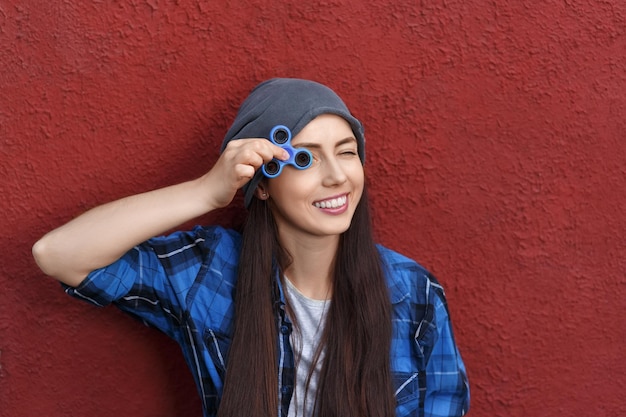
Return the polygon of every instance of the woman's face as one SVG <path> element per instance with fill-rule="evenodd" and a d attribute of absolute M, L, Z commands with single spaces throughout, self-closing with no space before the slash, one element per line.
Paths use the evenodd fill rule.
<path fill-rule="evenodd" d="M 355 209 L 361 198 L 364 184 L 364 173 L 362 164 L 358 155 L 357 142 L 348 122 L 338 115 L 324 114 L 315 118 L 293 137 L 291 143 L 294 148 L 302 147 L 308 149 L 313 155 L 312 165 L 303 171 L 287 165 L 278 177 L 267 180 L 265 187 L 281 237 L 309 235 L 319 236 L 338 235 L 346 231 L 350 225 Z"/>

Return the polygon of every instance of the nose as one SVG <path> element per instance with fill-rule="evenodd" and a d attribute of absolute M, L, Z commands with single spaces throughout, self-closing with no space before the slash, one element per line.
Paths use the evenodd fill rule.
<path fill-rule="evenodd" d="M 335 158 L 329 158 L 324 161 L 323 173 L 324 173 L 322 184 L 327 187 L 331 187 L 343 184 L 347 181 L 347 176 L 345 171 L 340 162 Z"/>

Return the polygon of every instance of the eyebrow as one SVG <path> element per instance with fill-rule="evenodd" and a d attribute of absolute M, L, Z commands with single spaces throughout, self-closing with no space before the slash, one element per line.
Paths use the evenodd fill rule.
<path fill-rule="evenodd" d="M 292 145 L 297 148 L 303 147 L 306 148 L 319 149 L 322 147 L 320 143 L 299 143 L 295 145 Z M 357 141 L 355 137 L 348 137 L 341 140 L 340 140 L 335 144 L 335 148 L 339 147 L 345 144 L 351 143 L 352 142 L 357 143 Z"/>

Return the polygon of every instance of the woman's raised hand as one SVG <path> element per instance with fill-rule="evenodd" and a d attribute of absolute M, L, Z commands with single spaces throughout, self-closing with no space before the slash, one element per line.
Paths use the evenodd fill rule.
<path fill-rule="evenodd" d="M 242 139 L 230 141 L 213 167 L 202 179 L 205 183 L 212 208 L 219 208 L 227 206 L 233 199 L 238 189 L 247 183 L 261 166 L 274 158 L 285 160 L 289 158 L 287 151 L 265 139 Z"/>

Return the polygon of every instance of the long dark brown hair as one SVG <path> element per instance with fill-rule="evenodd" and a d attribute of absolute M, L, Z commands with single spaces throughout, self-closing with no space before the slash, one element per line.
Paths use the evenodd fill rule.
<path fill-rule="evenodd" d="M 341 235 L 334 270 L 332 299 L 320 345 L 325 351 L 319 376 L 315 407 L 316 416 L 324 417 L 337 416 L 390 417 L 395 415 L 395 401 L 392 389 L 390 368 L 391 322 L 391 306 L 386 283 L 373 237 L 366 188 L 347 231 Z M 275 275 L 273 262 L 282 263 L 288 258 L 278 243 L 276 227 L 269 205 L 264 201 L 253 198 L 244 230 L 235 299 L 235 319 L 233 341 L 229 352 L 224 390 L 218 413 L 218 417 L 239 417 L 244 416 L 275 417 L 278 410 L 278 371 L 277 356 L 278 318 L 275 313 L 272 298 Z"/>

